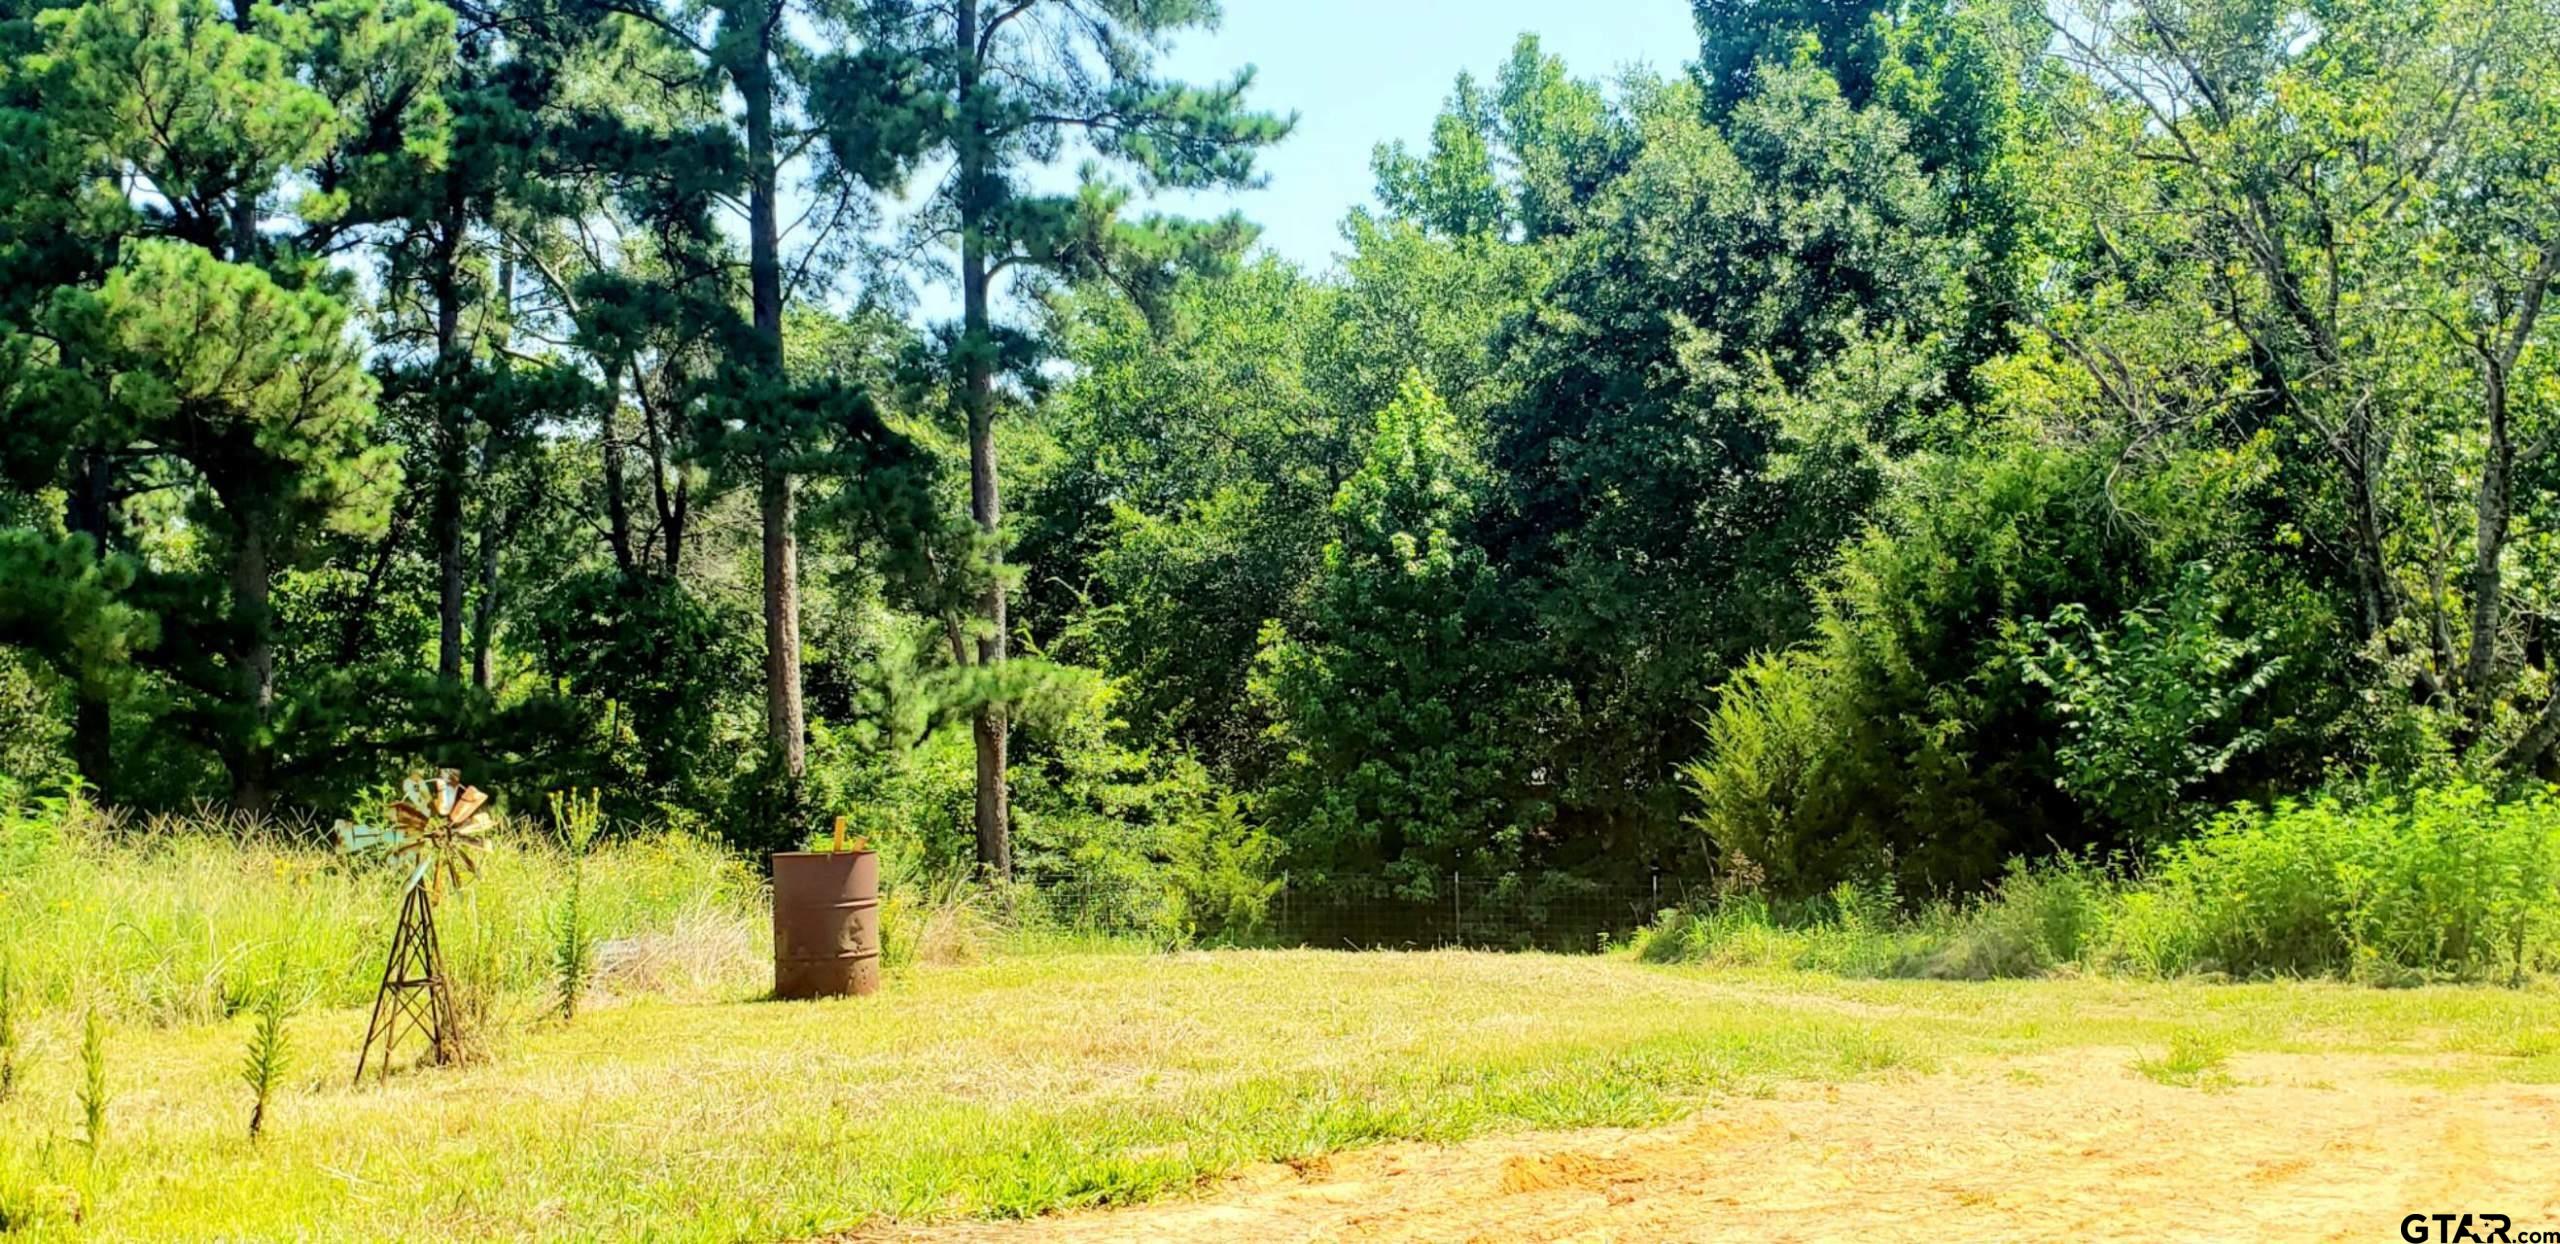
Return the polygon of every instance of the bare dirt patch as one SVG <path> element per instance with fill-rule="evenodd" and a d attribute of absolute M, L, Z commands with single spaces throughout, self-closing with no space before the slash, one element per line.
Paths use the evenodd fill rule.
<path fill-rule="evenodd" d="M 2178 1238 L 2391 1240 L 2409 1212 L 2508 1213 L 2517 1229 L 2560 1229 L 2560 1088 L 2495 1084 L 2443 1089 L 2412 1081 L 2442 1060 L 2256 1054 L 2232 1059 L 2229 1086 L 2212 1092 L 2157 1084 L 2129 1069 L 2140 1050 L 2081 1049 L 1935 1075 L 1782 1088 L 1766 1099 L 1736 1099 L 1666 1128 L 1502 1135 L 1452 1146 L 1400 1144 L 1248 1170 L 1205 1187 L 1198 1197 L 1123 1210 L 898 1232 L 877 1238 L 969 1244 L 1015 1241 L 1572 1241 L 2065 1239 L 2147 1241 Z"/>

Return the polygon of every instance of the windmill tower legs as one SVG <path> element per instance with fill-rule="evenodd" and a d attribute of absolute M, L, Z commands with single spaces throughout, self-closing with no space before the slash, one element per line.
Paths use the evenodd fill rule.
<path fill-rule="evenodd" d="M 360 1084 L 378 1039 L 381 1053 L 378 1077 L 388 1077 L 396 1046 L 411 1029 L 427 1037 L 426 1063 L 443 1063 L 451 1060 L 456 1032 L 431 901 L 423 884 L 408 889 L 353 1079 Z"/>

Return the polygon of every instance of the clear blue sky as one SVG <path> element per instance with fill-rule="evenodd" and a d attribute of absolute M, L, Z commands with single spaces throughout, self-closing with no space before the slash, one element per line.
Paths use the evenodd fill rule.
<path fill-rule="evenodd" d="M 1260 106 L 1300 116 L 1297 131 L 1266 158 L 1269 186 L 1256 192 L 1169 197 L 1161 204 L 1170 210 L 1206 214 L 1233 206 L 1263 226 L 1263 243 L 1281 255 L 1312 268 L 1326 267 L 1340 246 L 1339 225 L 1350 207 L 1371 200 L 1370 154 L 1378 143 L 1398 139 L 1419 146 L 1461 70 L 1489 78 L 1520 33 L 1531 32 L 1578 77 L 1607 79 L 1633 64 L 1673 73 L 1695 58 L 1697 44 L 1688 0 L 1225 0 L 1225 21 L 1213 35 L 1193 33 L 1176 44 L 1164 67 L 1195 82 L 1218 79 L 1249 62 L 1259 73 L 1254 99 Z"/>

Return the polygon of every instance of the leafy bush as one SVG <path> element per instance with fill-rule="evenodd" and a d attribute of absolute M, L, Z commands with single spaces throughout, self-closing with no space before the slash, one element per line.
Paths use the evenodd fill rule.
<path fill-rule="evenodd" d="M 1849 545 L 1822 599 L 1818 639 L 1806 647 L 1750 663 L 1725 685 L 1709 726 L 1706 755 L 1684 771 L 1701 804 L 1692 820 L 1725 855 L 1749 857 L 1782 897 L 1810 897 L 1841 881 L 1888 870 L 1905 892 L 1965 891 L 1997 878 L 2003 860 L 2039 844 L 2095 845 L 2092 826 L 2057 789 L 2049 700 L 2006 654 L 2002 619 L 2044 615 L 2138 569 L 2135 552 L 2084 517 L 2102 480 L 2093 464 L 2060 451 L 2021 446 L 1989 461 L 1927 464 L 1877 527 Z"/>
<path fill-rule="evenodd" d="M 2337 621 L 2279 577 L 2226 559 L 2191 511 L 2200 496 L 2231 507 L 2236 468 L 2215 458 L 2165 469 L 2177 487 L 2110 492 L 2112 458 L 2043 444 L 2017 444 L 1982 459 L 1917 461 L 1876 525 L 1847 545 L 1820 599 L 1820 626 L 1810 642 L 1750 661 L 1720 688 L 1701 756 L 1683 770 L 1696 801 L 1692 822 L 1728 861 L 1747 857 L 1780 896 L 1808 897 L 1839 881 L 1889 872 L 1906 893 L 1969 892 L 1992 884 L 2008 857 L 2050 851 L 2148 851 L 2189 828 L 2197 810 L 2318 782 L 2329 758 L 2388 733 L 2379 721 L 2348 738 L 2307 723 L 2338 721 L 2360 676 L 2334 661 Z M 2131 506 L 2143 522 L 2092 522 L 2090 515 Z"/>
<path fill-rule="evenodd" d="M 2352 802 L 2338 797 L 2226 813 L 2192 839 L 2161 849 L 2145 875 L 2132 880 L 2088 857 L 2065 853 L 2034 864 L 2013 858 L 2000 880 L 1970 904 L 1896 913 L 1887 890 L 1842 885 L 1823 901 L 1776 905 L 1757 895 L 1740 895 L 1704 911 L 1667 911 L 1636 942 L 1638 957 L 1657 962 L 1687 961 L 1974 979 L 2036 975 L 2067 967 L 2142 975 L 2335 975 L 2379 983 L 2438 978 L 2517 980 L 2560 967 L 2560 793 L 2544 788 L 2504 802 L 2476 785 L 2453 784 Z"/>
<path fill-rule="evenodd" d="M 1884 808 L 1841 803 L 1844 787 L 1827 779 L 1836 769 L 1836 757 L 1828 754 L 1842 745 L 1826 668 L 1814 652 L 1797 651 L 1754 658 L 1725 686 L 1708 724 L 1710 761 L 1690 765 L 1686 773 L 1701 806 L 1693 821 L 1715 842 L 1729 871 L 1756 871 L 1781 894 L 1803 892 L 1888 858 Z"/>
<path fill-rule="evenodd" d="M 2192 563 L 2166 598 L 2126 611 L 2116 628 L 2101 627 L 2080 604 L 2064 604 L 2047 617 L 2008 624 L 2009 652 L 2029 682 L 2050 693 L 2065 741 L 2056 749 L 2057 783 L 2092 813 L 2112 820 L 2143 840 L 2154 841 L 2177 828 L 2194 790 L 2266 742 L 2266 731 L 2246 725 L 2241 713 L 2285 668 L 2283 657 L 2265 657 L 2260 637 L 2234 638 L 2224 632 L 2229 603 L 2212 589 L 2208 567 Z"/>
<path fill-rule="evenodd" d="M 2350 806 L 2332 797 L 2224 815 L 2193 839 L 2164 850 L 2144 897 L 2118 919 L 2107 952 L 2124 965 L 2155 974 L 2214 969 L 2240 973 L 2339 973 L 2383 981 L 2406 975 L 2515 978 L 2560 964 L 2560 803 L 2548 789 L 2503 803 L 2478 785 L 2455 784 Z"/>

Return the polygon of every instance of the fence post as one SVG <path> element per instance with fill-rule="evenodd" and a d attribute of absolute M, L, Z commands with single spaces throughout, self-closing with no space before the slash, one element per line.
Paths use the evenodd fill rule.
<path fill-rule="evenodd" d="M 1453 920 L 1452 933 L 1452 943 L 1463 949 L 1462 903 L 1460 884 L 1460 873 L 1453 869 L 1452 880 Z"/>

